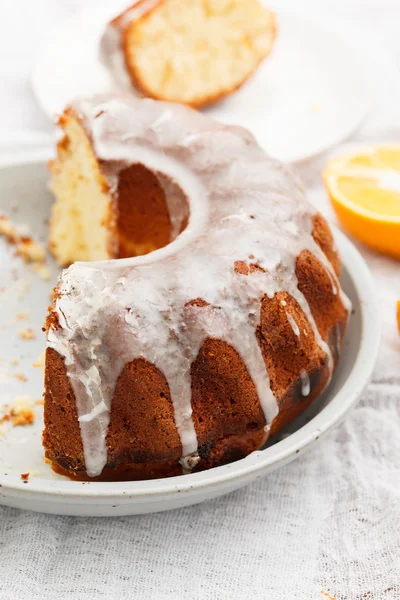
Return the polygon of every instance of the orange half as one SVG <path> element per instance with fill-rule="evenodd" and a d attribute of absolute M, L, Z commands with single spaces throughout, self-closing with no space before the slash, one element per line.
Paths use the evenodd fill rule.
<path fill-rule="evenodd" d="M 345 228 L 358 239 L 379 251 L 400 259 L 400 144 L 388 144 L 371 146 L 350 154 L 331 160 L 326 166 L 323 173 L 323 179 L 328 193 L 338 218 Z"/>

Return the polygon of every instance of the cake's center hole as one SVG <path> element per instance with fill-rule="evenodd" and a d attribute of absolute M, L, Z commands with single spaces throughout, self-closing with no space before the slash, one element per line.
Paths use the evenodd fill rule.
<path fill-rule="evenodd" d="M 117 228 L 119 244 L 119 258 L 143 255 L 165 246 L 171 242 L 186 228 L 189 217 L 189 208 L 186 196 L 180 187 L 176 183 L 163 173 L 151 171 L 141 164 L 136 164 L 127 168 L 120 173 L 118 189 L 118 209 Z"/>

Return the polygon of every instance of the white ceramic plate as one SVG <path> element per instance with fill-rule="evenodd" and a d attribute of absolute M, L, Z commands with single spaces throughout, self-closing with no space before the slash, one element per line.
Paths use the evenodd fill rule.
<path fill-rule="evenodd" d="M 235 94 L 207 110 L 208 114 L 225 122 L 245 126 L 254 133 L 263 147 L 272 155 L 286 161 L 299 161 L 320 153 L 350 135 L 366 114 L 373 99 L 374 83 L 371 76 L 371 70 L 366 48 L 354 46 L 339 33 L 319 24 L 313 23 L 295 15 L 278 12 L 278 38 L 272 54 L 262 65 L 252 79 Z M 52 119 L 74 97 L 118 90 L 108 72 L 98 61 L 99 39 L 111 15 L 109 7 L 99 6 L 76 16 L 52 33 L 40 50 L 33 76 L 33 86 L 37 99 L 44 110 Z M 114 6 L 112 13 L 117 12 L 119 7 Z"/>
<path fill-rule="evenodd" d="M 0 503 L 20 508 L 58 514 L 97 516 L 137 514 L 176 508 L 197 503 L 237 489 L 298 457 L 305 450 L 335 426 L 358 399 L 368 380 L 374 364 L 379 344 L 379 322 L 373 282 L 364 261 L 351 243 L 340 233 L 336 231 L 336 239 L 344 264 L 342 281 L 345 290 L 353 302 L 354 310 L 339 367 L 328 389 L 309 411 L 290 426 L 279 440 L 272 440 L 269 447 L 235 463 L 197 474 L 143 482 L 91 483 L 72 482 L 53 473 L 43 460 L 41 433 L 43 427 L 42 406 L 35 405 L 36 418 L 34 425 L 22 427 L 3 425 L 4 437 L 0 439 Z M 49 294 L 58 274 L 58 267 L 49 259 L 52 275 L 52 281 L 44 281 L 13 256 L 13 249 L 0 238 L 0 358 L 0 404 L 9 404 L 16 396 L 27 395 L 33 400 L 40 399 L 43 390 L 42 371 L 31 366 L 44 348 L 45 340 L 41 330 L 49 302 Z M 47 174 L 45 163 L 26 157 L 19 164 L 0 167 L 0 213 L 10 215 L 15 223 L 28 224 L 39 240 L 45 243 L 48 216 L 52 200 L 46 189 Z M 35 340 L 23 341 L 18 337 L 19 330 L 30 327 L 38 334 Z M 16 320 L 16 314 L 29 311 L 29 319 L 21 321 Z M 21 481 L 21 473 L 30 472 L 28 484 Z M 28 378 L 25 383 L 14 376 L 21 372 Z M 19 365 L 13 365 L 12 360 L 19 360 Z"/>

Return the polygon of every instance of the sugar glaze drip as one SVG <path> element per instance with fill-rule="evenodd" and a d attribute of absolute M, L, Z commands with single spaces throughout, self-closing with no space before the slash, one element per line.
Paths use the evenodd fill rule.
<path fill-rule="evenodd" d="M 61 328 L 48 330 L 48 344 L 63 356 L 76 399 L 87 471 L 90 476 L 99 475 L 107 462 L 106 440 L 111 404 L 117 379 L 126 364 L 141 356 L 154 365 L 167 377 L 176 423 L 182 446 L 182 465 L 188 471 L 197 463 L 197 438 L 192 417 L 190 368 L 207 337 L 225 341 L 239 353 L 255 386 L 268 428 L 278 412 L 255 331 L 260 321 L 261 300 L 284 290 L 296 300 L 310 323 L 316 342 L 327 356 L 330 373 L 334 367 L 329 345 L 322 339 L 305 298 L 299 289 L 295 271 L 297 258 L 304 249 L 312 252 L 328 270 L 339 291 L 340 286 L 329 262 L 312 237 L 312 218 L 316 211 L 306 202 L 298 180 L 288 168 L 266 156 L 249 133 L 239 128 L 224 126 L 200 114 L 180 106 L 122 97 L 100 97 L 74 102 L 73 109 L 86 130 L 113 193 L 117 192 L 119 171 L 132 164 L 139 163 L 178 185 L 186 196 L 191 207 L 188 227 L 169 245 L 150 254 L 134 258 L 90 263 L 75 263 L 61 275 L 55 309 Z M 260 267 L 245 276 L 235 270 L 235 261 L 243 261 Z"/>
<path fill-rule="evenodd" d="M 163 0 L 136 0 L 136 2 L 115 20 L 108 24 L 100 41 L 99 56 L 100 60 L 108 69 L 119 89 L 135 94 L 138 98 L 144 96 L 135 85 L 127 69 L 123 49 L 123 35 L 127 27 L 130 23 L 139 19 L 156 7 Z"/>
<path fill-rule="evenodd" d="M 286 316 L 291 327 L 296 337 L 299 337 L 300 335 L 300 330 L 296 322 L 292 316 L 288 311 L 284 311 L 286 312 Z"/>
<path fill-rule="evenodd" d="M 302 369 L 300 372 L 301 388 L 301 392 L 303 397 L 307 397 L 310 393 L 310 381 L 309 376 L 306 370 Z"/>

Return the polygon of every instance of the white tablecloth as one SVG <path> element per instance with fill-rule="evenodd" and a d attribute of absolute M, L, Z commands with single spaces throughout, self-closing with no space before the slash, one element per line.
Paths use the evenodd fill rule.
<path fill-rule="evenodd" d="M 400 343 L 395 324 L 395 300 L 400 297 L 400 264 L 361 248 L 375 275 L 377 291 L 380 295 L 384 325 L 380 356 L 373 380 L 359 405 L 331 436 L 300 459 L 237 493 L 194 507 L 168 513 L 140 517 L 100 519 L 47 516 L 0 507 L 0 600 L 145 599 L 229 599 L 310 600 L 328 597 L 325 592 L 337 600 L 398 600 L 400 596 Z M 36 48 L 46 30 L 84 5 L 97 4 L 101 0 L 2 0 L 0 12 L 0 151 L 46 143 L 52 129 L 35 102 L 28 82 Z M 322 0 L 280 0 L 273 4 L 297 9 L 319 18 L 341 20 L 344 30 L 363 28 L 377 50 L 387 45 L 390 53 L 378 104 L 353 140 L 400 139 L 400 95 L 395 85 L 400 76 L 400 0 Z M 304 164 L 301 169 L 313 203 L 333 217 L 320 183 L 319 172 L 326 157 Z"/>

